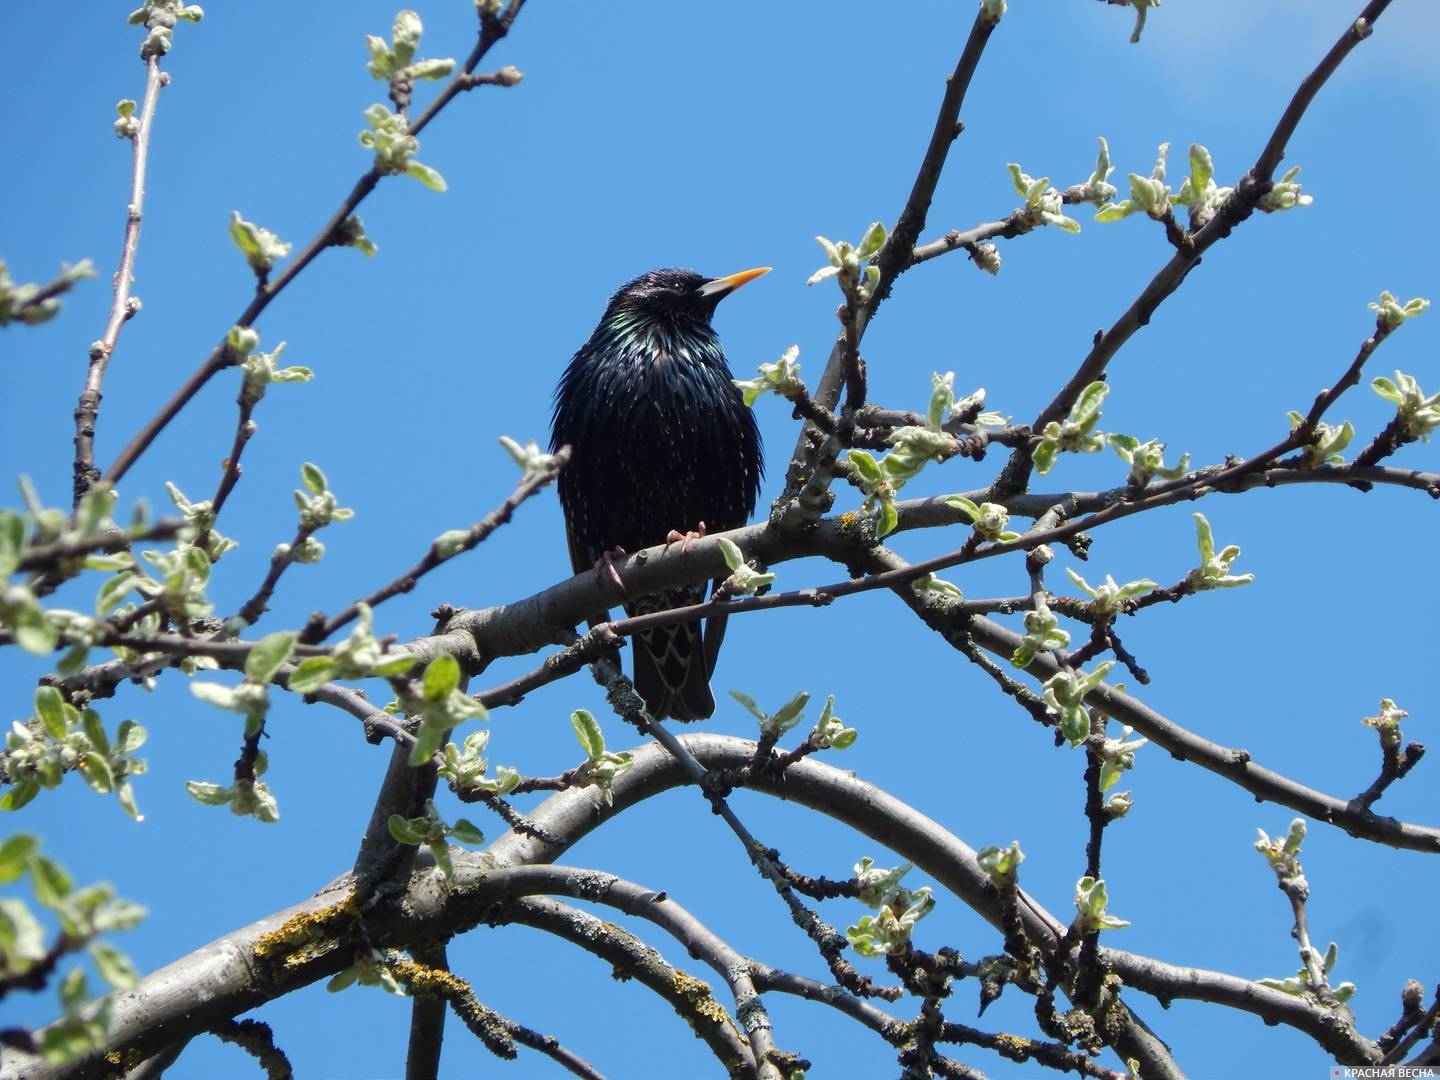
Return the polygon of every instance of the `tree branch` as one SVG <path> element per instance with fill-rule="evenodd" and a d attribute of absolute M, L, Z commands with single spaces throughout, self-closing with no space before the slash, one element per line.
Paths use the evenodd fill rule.
<path fill-rule="evenodd" d="M 1351 24 L 1314 71 L 1306 77 L 1278 123 L 1259 159 L 1207 224 L 1189 236 L 1193 243 L 1180 249 L 1152 279 L 1110 329 L 1101 334 L 1068 382 L 1030 425 L 1037 431 L 1066 415 L 1085 387 L 1102 376 L 1110 360 L 1131 337 L 1147 324 L 1161 304 L 1176 292 L 1208 248 L 1228 237 L 1235 227 L 1250 217 L 1272 186 L 1273 172 L 1283 157 L 1285 146 L 1317 92 L 1362 37 Z M 1016 450 L 997 484 L 997 491 L 1020 491 L 1027 485 L 1031 466 L 1028 450 Z M 1360 17 L 1372 24 L 1389 4 L 1389 0 L 1371 0 Z"/>
<path fill-rule="evenodd" d="M 344 224 L 380 181 L 382 175 L 373 165 L 355 184 L 336 210 L 300 254 L 276 277 L 257 288 L 254 296 L 232 325 L 251 327 L 273 300 L 326 248 L 334 245 Z M 206 359 L 122 450 L 105 473 L 106 480 L 117 484 L 160 433 L 216 374 L 234 363 L 223 336 Z M 478 41 L 464 64 L 409 129 L 411 135 L 418 135 L 453 98 L 465 88 L 471 73 L 492 47 L 507 34 L 526 0 L 512 0 L 501 15 L 482 15 Z"/>
<path fill-rule="evenodd" d="M 440 1075 L 440 1067 L 444 1038 L 444 1027 L 448 1001 L 440 993 L 430 993 L 412 983 L 405 983 L 413 996 L 409 1034 L 406 1053 L 405 1080 L 432 1080 Z M 449 967 L 444 944 L 418 950 L 414 952 L 415 965 L 448 973 Z"/>
<path fill-rule="evenodd" d="M 749 1045 L 727 1012 L 714 1001 L 707 984 L 670 965 L 659 953 L 623 929 L 562 902 L 543 897 L 534 897 L 498 904 L 489 917 L 494 925 L 515 923 L 543 930 L 569 941 L 623 971 L 666 1001 L 688 1023 L 731 1077 L 747 1076 L 751 1055 Z"/>
<path fill-rule="evenodd" d="M 146 61 L 146 84 L 137 128 L 131 137 L 132 149 L 131 187 L 121 255 L 113 282 L 113 298 L 103 335 L 90 346 L 87 376 L 74 412 L 75 424 L 73 478 L 73 501 L 75 506 L 100 476 L 94 462 L 94 437 L 105 374 L 125 322 L 140 310 L 139 300 L 130 297 L 143 217 L 146 167 L 155 111 L 160 91 L 169 81 L 169 76 L 159 68 L 159 55 L 150 55 Z"/>
<path fill-rule="evenodd" d="M 854 349 L 858 349 L 871 317 L 889 295 L 895 279 L 911 265 L 911 253 L 923 227 L 951 145 L 960 132 L 959 115 L 983 51 L 996 24 L 977 13 L 955 69 L 948 78 L 930 140 L 919 167 L 911 192 L 877 261 L 881 276 L 869 302 L 855 314 Z M 806 524 L 824 510 L 814 488 L 824 482 L 814 474 L 830 466 L 825 462 L 833 456 L 833 447 L 816 455 L 809 443 L 809 425 L 802 426 L 787 474 L 782 500 L 797 497 L 803 485 L 810 485 L 809 499 L 801 500 L 800 515 L 792 524 Z M 846 373 L 846 356 L 851 345 L 843 329 L 833 347 L 812 399 L 821 409 L 834 411 Z"/>
<path fill-rule="evenodd" d="M 329 914 L 348 893 L 349 876 L 305 902 L 235 932 L 144 978 L 134 989 L 112 999 L 111 1047 L 152 1054 L 164 1046 L 347 966 L 352 952 L 333 937 L 346 925 Z M 512 830 L 496 839 L 485 852 L 455 856 L 456 878 L 447 884 L 433 867 L 411 877 L 404 902 L 373 914 L 369 923 L 371 940 L 417 948 L 495 917 L 496 888 L 507 880 L 496 869 L 553 862 L 570 846 L 609 818 L 690 779 L 682 766 L 663 748 L 651 744 L 636 749 L 631 768 L 616 777 L 609 806 L 594 788 L 575 789 L 549 797 L 532 815 L 556 841 Z M 754 775 L 750 790 L 783 797 L 848 825 L 913 863 L 999 929 L 1004 929 L 1000 898 L 971 849 L 933 821 L 859 778 L 810 758 L 796 763 L 781 776 Z M 1161 999 L 1196 999 L 1233 1007 L 1306 1032 L 1344 1064 L 1375 1063 L 1380 1050 L 1314 1003 L 1223 973 L 1176 966 L 1117 950 L 1101 949 L 1101 960 L 1130 987 Z M 708 771 L 743 768 L 753 757 L 755 743 L 732 737 L 694 734 L 680 740 Z M 1027 895 L 1017 910 L 1026 936 L 1051 947 L 1064 936 L 1064 926 Z M 1179 1075 L 1154 1041 L 1147 1043 L 1133 1032 L 1118 1044 L 1122 1055 L 1140 1056 L 1144 1075 Z M 15 1053 L 0 1066 L 0 1075 L 50 1080 L 62 1072 L 42 1061 Z M 280 930 L 287 924 L 311 929 L 291 947 Z M 199 979 L 213 992 L 201 1002 L 192 993 Z M 530 911 L 542 901 L 521 901 Z"/>
<path fill-rule="evenodd" d="M 510 522 L 516 509 L 523 503 L 555 480 L 570 458 L 569 448 L 562 449 L 549 457 L 545 466 L 527 473 L 504 503 L 466 531 L 465 535 L 442 547 L 439 541 L 433 542 L 427 552 L 412 568 L 390 583 L 373 592 L 362 601 L 357 601 L 313 630 L 307 627 L 300 639 L 309 642 L 322 641 L 358 617 L 360 603 L 368 604 L 372 608 L 397 595 L 411 591 L 422 577 L 442 563 L 474 548 L 485 541 L 497 529 Z"/>
<path fill-rule="evenodd" d="M 1313 789 L 1253 762 L 1248 751 L 1224 747 L 1180 726 L 1129 695 L 1102 684 L 1086 699 L 1121 723 L 1130 726 L 1179 760 L 1192 762 L 1227 779 L 1255 795 L 1258 800 L 1276 802 L 1360 838 L 1403 849 L 1440 853 L 1440 829 L 1377 815 L 1346 800 Z M 1021 636 L 988 620 L 976 617 L 970 623 L 973 640 L 994 654 L 1010 656 L 1022 640 Z M 1027 669 L 1037 678 L 1047 678 L 1069 659 L 1062 652 L 1054 657 L 1042 653 Z"/>

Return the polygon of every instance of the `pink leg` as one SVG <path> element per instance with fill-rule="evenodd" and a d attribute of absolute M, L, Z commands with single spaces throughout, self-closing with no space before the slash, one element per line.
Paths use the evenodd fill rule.
<path fill-rule="evenodd" d="M 672 529 L 667 535 L 665 543 L 667 548 L 671 544 L 678 542 L 681 543 L 682 555 L 688 551 L 688 546 L 691 541 L 704 538 L 707 533 L 705 522 L 701 521 L 698 525 L 698 529 L 684 533 Z"/>
<path fill-rule="evenodd" d="M 621 547 L 617 547 L 603 552 L 595 562 L 593 569 L 597 582 L 603 580 L 607 575 L 621 594 L 625 593 L 625 587 L 620 575 L 614 564 L 614 560 L 627 557 L 627 552 Z"/>

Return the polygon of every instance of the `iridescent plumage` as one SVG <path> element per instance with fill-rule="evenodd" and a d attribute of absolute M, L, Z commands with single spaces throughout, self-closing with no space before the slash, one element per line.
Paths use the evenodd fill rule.
<path fill-rule="evenodd" d="M 752 413 L 743 403 L 710 320 L 720 299 L 764 270 L 711 279 L 689 271 L 669 269 L 645 273 L 616 291 L 591 337 L 569 362 L 555 393 L 551 448 L 570 445 L 573 456 L 557 482 L 575 571 L 591 570 L 605 553 L 618 547 L 632 552 L 664 542 L 669 532 L 721 531 L 745 524 L 754 508 L 763 469 L 759 433 Z M 634 684 L 654 717 L 690 720 L 708 717 L 715 708 L 709 682 L 725 626 L 724 616 L 637 634 L 634 640 Z M 703 584 L 627 599 L 624 610 L 635 615 L 703 601 L 707 592 Z"/>

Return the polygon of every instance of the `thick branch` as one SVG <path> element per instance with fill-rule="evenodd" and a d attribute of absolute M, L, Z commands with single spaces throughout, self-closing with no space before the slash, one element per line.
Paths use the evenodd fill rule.
<path fill-rule="evenodd" d="M 567 904 L 544 897 L 533 897 L 496 906 L 490 920 L 497 924 L 513 923 L 530 926 L 566 939 L 625 972 L 666 1001 L 693 1026 L 694 1030 L 731 1077 L 746 1076 L 751 1057 L 748 1045 L 730 1017 L 712 1000 L 708 985 L 671 966 L 660 954 L 621 928 Z"/>
<path fill-rule="evenodd" d="M 143 979 L 135 989 L 113 999 L 112 1045 L 147 1053 L 335 972 L 350 962 L 351 951 L 333 937 L 342 921 L 315 917 L 346 897 L 346 878 L 314 898 L 227 936 Z M 594 789 L 571 790 L 548 798 L 531 816 L 562 843 L 512 831 L 499 837 L 484 854 L 456 855 L 456 880 L 448 885 L 434 868 L 412 877 L 405 902 L 394 912 L 371 922 L 372 940 L 417 948 L 485 920 L 495 909 L 495 869 L 552 862 L 571 845 L 615 815 L 689 779 L 683 767 L 664 749 L 650 744 L 636 750 L 632 767 L 616 778 L 609 807 Z M 919 868 L 1003 931 L 1000 897 L 969 847 L 933 821 L 851 774 L 807 758 L 777 776 L 755 775 L 751 787 L 823 813 L 860 831 Z M 1102 960 L 1126 985 L 1162 999 L 1198 999 L 1241 1009 L 1272 1023 L 1285 1023 L 1309 1034 L 1342 1062 L 1360 1064 L 1378 1061 L 1379 1049 L 1309 1002 L 1224 973 L 1175 966 L 1121 951 L 1101 949 Z M 754 742 L 724 736 L 686 735 L 683 744 L 708 770 L 740 769 L 753 759 Z M 257 971 L 255 951 L 262 938 L 299 917 L 312 929 L 301 951 L 282 964 L 272 951 Z M 1027 938 L 1051 946 L 1063 936 L 1065 926 L 1029 897 L 1023 897 L 1018 911 Z M 11 1055 L 0 1067 L 0 1076 L 48 1080 L 64 1071 L 22 1055 Z M 1120 1043 L 1121 1055 L 1139 1052 L 1145 1075 L 1172 1075 L 1175 1066 L 1138 1044 Z M 205 984 L 210 996 L 197 1000 L 192 988 Z"/>

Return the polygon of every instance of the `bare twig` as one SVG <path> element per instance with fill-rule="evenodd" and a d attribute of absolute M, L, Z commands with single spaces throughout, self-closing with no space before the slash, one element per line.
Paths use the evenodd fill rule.
<path fill-rule="evenodd" d="M 455 556 L 471 550 L 486 540 L 495 530 L 508 523 L 519 506 L 554 480 L 569 461 L 570 453 L 568 446 L 549 456 L 544 467 L 529 471 L 502 505 L 468 529 L 465 535 L 442 547 L 439 541 L 433 542 L 427 552 L 414 566 L 394 580 L 314 628 L 307 627 L 301 636 L 302 640 L 313 642 L 323 640 L 359 616 L 359 603 L 366 603 L 372 608 L 397 595 L 410 592 L 424 575 Z"/>
<path fill-rule="evenodd" d="M 922 230 L 951 145 L 961 132 L 960 115 L 964 100 L 984 49 L 996 24 L 981 11 L 975 18 L 954 72 L 947 78 L 946 87 L 929 142 L 905 205 L 879 258 L 880 277 L 868 314 L 887 298 L 896 278 L 912 264 L 912 252 Z"/>
<path fill-rule="evenodd" d="M 212 500 L 212 512 L 217 519 L 243 471 L 240 462 L 244 450 L 256 429 L 252 418 L 256 402 L 246 392 L 245 380 L 242 379 L 240 392 L 237 396 L 237 420 L 231 450 L 224 462 L 222 476 Z M 205 538 L 200 536 L 196 541 L 203 546 Z"/>
<path fill-rule="evenodd" d="M 1369 36 L 1375 22 L 1390 5 L 1391 0 L 1370 0 L 1357 18 L 1344 31 L 1314 70 L 1304 78 L 1271 135 L 1256 163 L 1241 185 L 1265 189 L 1241 195 L 1248 200 L 1256 200 L 1268 190 L 1274 173 L 1284 158 L 1287 145 L 1308 108 L 1321 89 L 1355 47 Z"/>
<path fill-rule="evenodd" d="M 100 476 L 94 462 L 94 437 L 105 374 L 125 322 L 139 310 L 139 302 L 131 297 L 134 269 L 142 226 L 146 168 L 155 111 L 160 91 L 169 81 L 169 76 L 159 68 L 159 55 L 150 55 L 146 61 L 146 84 L 138 125 L 132 138 L 132 164 L 130 194 L 120 260 L 114 278 L 112 303 L 103 335 L 90 346 L 87 376 L 74 413 L 75 424 L 73 478 L 73 499 L 75 506 Z"/>

